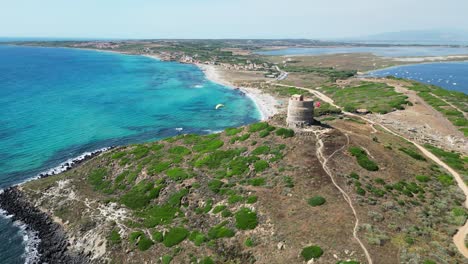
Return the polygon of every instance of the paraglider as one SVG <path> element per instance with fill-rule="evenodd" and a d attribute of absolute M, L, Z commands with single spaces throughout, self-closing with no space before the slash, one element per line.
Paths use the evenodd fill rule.
<path fill-rule="evenodd" d="M 215 108 L 217 110 L 220 108 L 224 107 L 224 104 L 217 104 Z"/>

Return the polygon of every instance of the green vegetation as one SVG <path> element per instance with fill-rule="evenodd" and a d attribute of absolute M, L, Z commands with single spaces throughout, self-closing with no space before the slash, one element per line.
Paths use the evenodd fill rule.
<path fill-rule="evenodd" d="M 252 178 L 248 180 L 249 185 L 256 186 L 261 186 L 265 185 L 266 181 L 266 179 L 261 177 L 257 178 Z"/>
<path fill-rule="evenodd" d="M 323 254 L 324 253 L 322 249 L 318 246 L 310 246 L 303 248 L 303 250 L 301 252 L 301 256 L 305 259 L 303 260 L 308 261 L 312 259 L 316 259 L 320 258 Z"/>
<path fill-rule="evenodd" d="M 425 175 L 417 175 L 415 176 L 416 180 L 418 180 L 420 182 L 428 182 L 430 181 L 430 177 Z"/>
<path fill-rule="evenodd" d="M 426 159 L 422 155 L 415 151 L 411 149 L 403 148 L 399 148 L 399 150 L 405 153 L 411 157 L 417 160 L 426 161 Z"/>
<path fill-rule="evenodd" d="M 245 240 L 244 245 L 247 247 L 252 247 L 254 246 L 254 242 L 252 238 L 250 237 L 249 237 Z"/>
<path fill-rule="evenodd" d="M 228 237 L 232 237 L 236 234 L 235 233 L 233 230 L 226 227 L 225 226 L 229 222 L 225 221 L 211 228 L 208 232 L 208 237 L 211 239 L 216 239 Z"/>
<path fill-rule="evenodd" d="M 320 196 L 315 196 L 313 197 L 308 199 L 307 201 L 309 205 L 314 207 L 322 205 L 326 202 L 326 199 Z"/>
<path fill-rule="evenodd" d="M 184 169 L 180 168 L 173 168 L 168 170 L 167 169 L 166 173 L 168 177 L 175 181 L 179 181 L 184 180 L 190 177 L 190 176 Z"/>
<path fill-rule="evenodd" d="M 107 170 L 104 168 L 98 168 L 100 169 L 96 169 L 89 174 L 88 179 L 89 183 L 93 186 L 95 190 L 102 190 L 109 187 L 110 183 L 107 181 L 105 181 L 105 177 L 107 176 Z"/>
<path fill-rule="evenodd" d="M 249 132 L 258 132 L 263 130 L 269 127 L 268 123 L 264 122 L 259 122 L 261 123 L 255 123 L 249 126 Z"/>
<path fill-rule="evenodd" d="M 118 231 L 114 229 L 113 229 L 110 234 L 108 238 L 108 240 L 112 246 L 113 245 L 120 244 L 121 242 L 121 237 Z"/>
<path fill-rule="evenodd" d="M 155 242 L 159 242 L 159 243 L 163 241 L 163 233 L 158 231 L 154 232 L 153 231 L 152 238 Z"/>
<path fill-rule="evenodd" d="M 242 127 L 238 128 L 227 128 L 225 131 L 226 135 L 229 136 L 233 136 L 243 131 L 244 128 Z"/>
<path fill-rule="evenodd" d="M 447 118 L 464 133 L 465 136 L 468 136 L 468 122 L 463 113 L 456 109 L 451 105 L 455 105 L 458 109 L 465 112 L 468 112 L 468 97 L 465 93 L 461 92 L 446 90 L 442 88 L 432 85 L 425 84 L 414 81 L 408 81 L 412 84 L 407 88 L 418 92 L 418 96 L 422 98 L 435 109 L 443 114 Z"/>
<path fill-rule="evenodd" d="M 239 210 L 239 211 L 235 213 L 236 225 L 237 228 L 243 230 L 253 229 L 257 226 L 258 222 L 257 218 L 257 214 L 249 209 L 244 207 Z"/>
<path fill-rule="evenodd" d="M 259 160 L 254 163 L 255 172 L 261 172 L 267 169 L 269 166 L 268 162 L 263 160 Z"/>
<path fill-rule="evenodd" d="M 454 152 L 448 152 L 436 147 L 429 144 L 425 144 L 424 147 L 426 148 L 441 159 L 448 165 L 462 174 L 467 175 L 468 175 L 468 157 L 462 157 L 461 154 Z"/>
<path fill-rule="evenodd" d="M 145 251 L 147 250 L 154 244 L 152 240 L 143 235 L 140 238 L 139 242 L 138 242 L 137 246 L 140 251 Z"/>
<path fill-rule="evenodd" d="M 322 87 L 322 91 L 333 98 L 336 103 L 344 107 L 345 111 L 352 112 L 356 112 L 357 109 L 366 109 L 374 113 L 379 113 L 383 114 L 388 113 L 396 109 L 404 109 L 404 105 L 408 105 L 407 96 L 397 93 L 394 88 L 382 83 L 363 82 L 358 86 L 341 88 L 337 86 Z"/>
<path fill-rule="evenodd" d="M 189 239 L 191 241 L 197 246 L 199 246 L 203 244 L 203 243 L 207 241 L 207 239 L 205 235 L 198 231 L 195 231 L 190 234 Z"/>
<path fill-rule="evenodd" d="M 282 128 L 280 128 L 275 132 L 277 136 L 282 136 L 283 138 L 287 138 L 295 136 L 294 135 L 294 130 L 290 129 Z"/>
<path fill-rule="evenodd" d="M 328 77 L 330 81 L 334 82 L 335 81 L 339 79 L 346 79 L 355 75 L 357 71 L 351 70 L 338 70 L 334 68 L 330 67 L 329 68 L 321 67 L 294 66 L 289 64 L 288 65 L 288 66 L 283 67 L 283 70 L 287 72 L 296 73 L 312 73 L 316 74 L 320 76 Z"/>
<path fill-rule="evenodd" d="M 369 171 L 376 171 L 379 169 L 376 163 L 368 158 L 367 153 L 362 149 L 358 147 L 351 147 L 350 146 L 349 151 L 351 154 L 351 155 L 355 156 L 359 165 L 365 169 Z"/>
<path fill-rule="evenodd" d="M 182 227 L 173 227 L 164 235 L 163 244 L 167 247 L 171 247 L 178 244 L 184 240 L 188 236 L 189 232 L 188 230 Z"/>

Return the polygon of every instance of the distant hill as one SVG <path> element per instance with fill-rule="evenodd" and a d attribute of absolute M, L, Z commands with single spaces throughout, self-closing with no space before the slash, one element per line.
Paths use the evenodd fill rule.
<path fill-rule="evenodd" d="M 420 44 L 449 45 L 468 45 L 468 31 L 452 30 L 413 30 L 411 31 L 390 32 L 366 36 L 346 39 L 344 40 L 353 42 L 376 43 L 406 44 Z"/>

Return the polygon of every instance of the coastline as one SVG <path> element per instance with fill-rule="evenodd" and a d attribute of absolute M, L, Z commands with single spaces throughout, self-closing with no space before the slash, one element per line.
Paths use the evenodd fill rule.
<path fill-rule="evenodd" d="M 263 121 L 268 119 L 279 112 L 278 108 L 275 106 L 278 104 L 277 99 L 269 94 L 264 93 L 260 90 L 255 88 L 237 87 L 228 81 L 222 76 L 217 68 L 213 65 L 199 64 L 194 64 L 198 67 L 205 73 L 206 79 L 211 81 L 233 89 L 238 89 L 251 99 L 255 104 L 261 116 L 261 120 Z"/>

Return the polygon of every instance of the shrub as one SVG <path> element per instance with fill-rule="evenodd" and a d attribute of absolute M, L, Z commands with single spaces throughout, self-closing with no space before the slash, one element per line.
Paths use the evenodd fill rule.
<path fill-rule="evenodd" d="M 246 133 L 248 134 L 245 134 L 239 137 L 239 141 L 243 141 L 247 140 L 250 136 L 250 133 Z"/>
<path fill-rule="evenodd" d="M 151 228 L 157 225 L 164 224 L 170 224 L 175 217 L 176 213 L 180 210 L 177 208 L 175 208 L 168 205 L 158 206 L 160 205 L 155 205 L 144 212 L 142 216 L 145 218 L 144 221 L 144 225 Z"/>
<path fill-rule="evenodd" d="M 162 172 L 166 170 L 170 167 L 171 163 L 172 162 L 159 162 L 149 167 L 148 170 L 149 173 L 156 174 Z"/>
<path fill-rule="evenodd" d="M 198 263 L 203 264 L 213 264 L 215 263 L 210 257 L 206 257 L 204 258 Z"/>
<path fill-rule="evenodd" d="M 189 174 L 183 169 L 181 168 L 173 168 L 168 170 L 167 169 L 166 173 L 168 177 L 175 181 L 185 180 L 185 179 L 189 178 Z"/>
<path fill-rule="evenodd" d="M 137 246 L 140 251 L 145 251 L 147 250 L 154 244 L 152 240 L 143 235 L 142 235 L 139 240 Z"/>
<path fill-rule="evenodd" d="M 89 175 L 88 178 L 89 183 L 93 186 L 95 190 L 102 190 L 110 186 L 110 182 L 106 181 L 105 180 L 104 178 L 106 177 L 108 172 L 107 171 L 105 168 L 94 169 Z"/>
<path fill-rule="evenodd" d="M 305 261 L 308 261 L 312 259 L 317 259 L 323 255 L 323 250 L 318 246 L 311 246 L 304 248 L 301 252 L 301 254 Z"/>
<path fill-rule="evenodd" d="M 210 190 L 211 190 L 215 193 L 219 193 L 220 189 L 223 186 L 223 182 L 219 180 L 215 179 L 208 182 L 208 186 Z"/>
<path fill-rule="evenodd" d="M 135 159 L 140 159 L 146 156 L 149 152 L 149 148 L 143 145 L 139 145 L 134 148 L 131 153 L 135 156 Z"/>
<path fill-rule="evenodd" d="M 265 185 L 266 181 L 265 178 L 261 177 L 257 178 L 254 178 L 248 179 L 248 183 L 253 186 L 261 186 Z"/>
<path fill-rule="evenodd" d="M 256 123 L 249 126 L 249 132 L 257 132 L 265 129 L 269 127 L 268 123 L 264 122 L 259 122 L 261 123 Z"/>
<path fill-rule="evenodd" d="M 356 192 L 358 195 L 365 196 L 366 192 L 363 188 L 359 187 L 357 187 L 356 190 Z"/>
<path fill-rule="evenodd" d="M 215 239 L 227 237 L 233 237 L 235 234 L 236 233 L 232 230 L 224 226 L 227 224 L 227 221 L 225 221 L 211 228 L 208 233 L 208 237 L 211 239 Z"/>
<path fill-rule="evenodd" d="M 224 145 L 224 142 L 222 140 L 216 139 L 217 140 L 212 139 L 208 139 L 200 142 L 193 147 L 193 151 L 194 150 L 198 152 L 210 152 L 215 150 L 219 148 Z"/>
<path fill-rule="evenodd" d="M 163 257 L 162 255 L 161 262 L 163 264 L 170 264 L 171 260 L 172 262 L 173 257 L 170 255 L 164 255 Z"/>
<path fill-rule="evenodd" d="M 446 174 L 442 174 L 437 177 L 438 181 L 444 185 L 445 186 L 449 186 L 454 184 L 454 180 L 453 180 L 452 176 Z"/>
<path fill-rule="evenodd" d="M 162 242 L 163 240 L 163 233 L 158 231 L 154 232 L 152 235 L 152 239 L 156 242 Z"/>
<path fill-rule="evenodd" d="M 265 145 L 264 146 L 260 146 L 255 149 L 250 153 L 253 155 L 257 155 L 268 154 L 270 151 L 270 147 Z"/>
<path fill-rule="evenodd" d="M 236 226 L 238 229 L 245 230 L 253 229 L 257 226 L 258 222 L 256 213 L 247 208 L 241 208 L 235 215 L 236 222 Z"/>
<path fill-rule="evenodd" d="M 118 231 L 114 229 L 115 230 L 112 230 L 108 238 L 108 240 L 110 243 L 110 244 L 114 245 L 122 243 L 121 242 L 121 237 Z"/>
<path fill-rule="evenodd" d="M 308 200 L 308 204 L 314 207 L 317 206 L 323 205 L 326 201 L 325 198 L 324 198 L 320 196 L 315 196 L 309 199 Z"/>
<path fill-rule="evenodd" d="M 180 155 L 184 156 L 191 153 L 191 152 L 188 148 L 181 146 L 176 146 L 169 149 L 168 152 L 172 154 Z"/>
<path fill-rule="evenodd" d="M 259 133 L 259 137 L 262 138 L 266 137 L 270 135 L 270 131 L 266 130 L 264 130 Z"/>
<path fill-rule="evenodd" d="M 348 260 L 350 261 L 339 261 L 335 264 L 360 264 L 360 262 L 352 260 Z"/>
<path fill-rule="evenodd" d="M 138 209 L 142 208 L 148 204 L 151 200 L 159 195 L 159 191 L 161 187 L 155 189 L 153 188 L 154 184 L 146 181 L 142 181 L 131 188 L 130 191 L 123 195 L 120 200 L 121 203 L 132 209 Z"/>
<path fill-rule="evenodd" d="M 255 172 L 261 172 L 267 169 L 269 166 L 268 162 L 264 160 L 259 160 L 255 162 L 254 165 Z"/>
<path fill-rule="evenodd" d="M 189 240 L 193 242 L 196 246 L 200 246 L 202 244 L 207 240 L 205 235 L 198 231 L 194 231 L 190 234 L 189 239 Z"/>
<path fill-rule="evenodd" d="M 283 179 L 284 182 L 286 187 L 291 188 L 295 187 L 294 186 L 294 183 L 292 177 L 288 176 L 284 176 Z"/>
<path fill-rule="evenodd" d="M 230 204 L 234 204 L 243 200 L 244 199 L 243 197 L 239 195 L 234 194 L 230 196 L 229 195 L 228 202 Z"/>
<path fill-rule="evenodd" d="M 279 128 L 276 132 L 277 137 L 278 136 L 283 136 L 281 137 L 286 138 L 293 137 L 295 135 L 294 130 L 290 129 L 283 128 Z"/>
<path fill-rule="evenodd" d="M 359 180 L 360 177 L 359 176 L 356 172 L 352 172 L 350 175 L 350 177 L 354 179 Z"/>
<path fill-rule="evenodd" d="M 189 233 L 188 230 L 182 227 L 173 227 L 166 233 L 163 240 L 163 244 L 167 247 L 171 247 L 180 243 L 187 237 Z"/>
<path fill-rule="evenodd" d="M 411 157 L 417 160 L 423 161 L 427 161 L 426 160 L 422 155 L 411 149 L 403 148 L 399 148 L 399 150 L 405 153 Z"/>
<path fill-rule="evenodd" d="M 227 218 L 227 217 L 231 217 L 232 215 L 232 214 L 228 209 L 224 209 L 226 210 L 223 210 L 221 214 L 223 218 L 224 217 Z"/>
<path fill-rule="evenodd" d="M 243 127 L 239 127 L 241 128 L 227 128 L 225 131 L 226 135 L 229 136 L 233 136 L 243 131 Z"/>
<path fill-rule="evenodd" d="M 244 245 L 248 247 L 252 247 L 254 246 L 254 242 L 252 238 L 250 237 L 249 237 L 245 240 Z"/>
<path fill-rule="evenodd" d="M 359 165 L 365 169 L 371 171 L 376 171 L 379 169 L 376 163 L 368 158 L 367 154 L 365 151 L 358 147 L 350 147 L 349 150 L 351 154 L 351 155 L 355 156 Z"/>
<path fill-rule="evenodd" d="M 138 239 L 139 238 L 145 234 L 141 231 L 135 231 L 133 232 L 129 235 L 129 239 L 131 243 L 135 243 Z"/>
<path fill-rule="evenodd" d="M 415 180 L 418 180 L 420 182 L 428 182 L 430 181 L 430 177 L 425 175 L 418 175 L 414 177 L 417 179 Z"/>
<path fill-rule="evenodd" d="M 217 214 L 223 211 L 223 210 L 227 208 L 227 206 L 225 205 L 219 205 L 215 207 L 212 212 L 213 214 Z"/>
<path fill-rule="evenodd" d="M 258 199 L 258 197 L 256 196 L 251 196 L 247 197 L 246 203 L 251 204 L 256 203 Z"/>
<path fill-rule="evenodd" d="M 188 189 L 182 188 L 182 189 L 175 193 L 170 196 L 167 202 L 167 205 L 171 206 L 175 208 L 181 207 L 180 206 L 180 205 L 182 197 L 183 197 L 188 194 Z"/>

